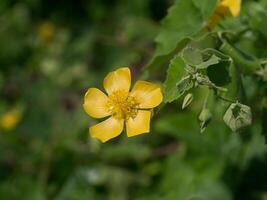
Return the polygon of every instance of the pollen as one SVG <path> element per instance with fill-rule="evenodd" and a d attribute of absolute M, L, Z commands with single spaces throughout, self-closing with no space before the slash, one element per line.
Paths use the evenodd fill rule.
<path fill-rule="evenodd" d="M 139 104 L 135 97 L 129 96 L 129 93 L 122 90 L 117 90 L 119 91 L 114 91 L 110 96 L 109 94 L 108 108 L 109 112 L 117 119 L 122 119 L 127 120 L 130 118 L 135 118 L 138 112 Z"/>

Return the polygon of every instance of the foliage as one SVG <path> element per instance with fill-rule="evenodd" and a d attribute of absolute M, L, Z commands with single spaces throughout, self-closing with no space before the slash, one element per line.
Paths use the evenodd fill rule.
<path fill-rule="evenodd" d="M 0 200 L 38 200 L 53 199 L 57 200 L 110 199 L 122 200 L 131 199 L 150 200 L 154 199 L 179 200 L 193 199 L 214 200 L 265 200 L 267 192 L 267 150 L 266 146 L 267 130 L 267 30 L 266 22 L 267 10 L 267 0 L 243 0 L 241 14 L 237 17 L 223 15 L 213 28 L 209 26 L 220 0 L 130 0 L 54 1 L 35 0 L 17 1 L 0 1 Z M 164 102 L 158 109 L 154 110 L 149 134 L 128 138 L 124 134 L 104 144 L 88 136 L 88 127 L 98 122 L 86 116 L 82 108 L 83 96 L 89 87 L 102 87 L 102 81 L 106 73 L 123 66 L 130 66 L 134 80 L 141 79 L 162 83 Z M 156 38 L 155 48 L 152 42 Z"/>

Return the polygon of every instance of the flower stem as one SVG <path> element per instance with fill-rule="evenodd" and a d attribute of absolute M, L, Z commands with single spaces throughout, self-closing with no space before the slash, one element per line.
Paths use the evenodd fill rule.
<path fill-rule="evenodd" d="M 224 101 L 231 103 L 235 103 L 235 101 L 229 99 L 221 96 L 219 95 L 217 95 L 218 98 Z"/>
<path fill-rule="evenodd" d="M 259 69 L 261 66 L 261 62 L 258 60 L 256 60 L 246 59 L 242 53 L 237 49 L 231 45 L 225 40 L 223 40 L 223 42 L 220 48 L 220 50 L 224 53 L 228 55 L 233 59 L 234 63 L 238 65 L 240 69 L 243 73 L 248 74 L 254 73 L 254 71 Z"/>

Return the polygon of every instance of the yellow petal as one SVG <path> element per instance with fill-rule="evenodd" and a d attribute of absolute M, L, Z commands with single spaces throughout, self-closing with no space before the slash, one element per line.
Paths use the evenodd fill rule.
<path fill-rule="evenodd" d="M 134 118 L 135 119 L 131 118 L 126 122 L 127 136 L 130 137 L 145 133 L 148 133 L 150 130 L 150 123 L 151 111 L 149 111 L 139 110 L 136 117 Z"/>
<path fill-rule="evenodd" d="M 99 139 L 101 142 L 105 142 L 121 134 L 122 130 L 123 130 L 124 120 L 118 120 L 113 117 L 111 117 L 107 119 L 106 120 L 91 127 L 90 127 L 89 131 L 91 135 L 91 137 Z"/>
<path fill-rule="evenodd" d="M 151 83 L 146 81 L 137 81 L 132 90 L 130 94 L 131 96 L 135 97 L 140 104 L 140 108 L 147 108 L 145 109 L 153 108 L 157 106 L 161 103 L 163 98 L 160 86 L 156 84 Z"/>
<path fill-rule="evenodd" d="M 239 15 L 240 14 L 241 4 L 241 0 L 222 0 L 217 9 L 216 12 L 223 14 L 227 14 L 235 17 Z"/>
<path fill-rule="evenodd" d="M 125 68 L 119 68 L 118 70 L 111 72 L 105 77 L 103 85 L 108 94 L 110 94 L 115 91 L 122 90 L 126 92 L 128 92 L 130 88 L 131 84 L 131 76 L 130 69 L 127 67 L 123 67 Z"/>
<path fill-rule="evenodd" d="M 108 98 L 103 92 L 96 88 L 89 88 L 85 95 L 83 107 L 87 114 L 95 118 L 101 118 L 111 115 L 109 114 L 107 106 Z"/>

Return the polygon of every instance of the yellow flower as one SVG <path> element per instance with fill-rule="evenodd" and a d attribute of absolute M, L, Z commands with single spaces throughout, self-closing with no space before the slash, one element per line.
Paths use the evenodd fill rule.
<path fill-rule="evenodd" d="M 13 130 L 17 125 L 21 119 L 21 114 L 20 110 L 16 109 L 12 109 L 14 110 L 9 111 L 2 116 L 0 118 L 0 127 L 5 130 L 8 131 Z"/>
<path fill-rule="evenodd" d="M 216 10 L 217 14 L 218 13 L 229 15 L 235 17 L 239 15 L 240 14 L 241 4 L 241 0 L 222 0 Z"/>
<path fill-rule="evenodd" d="M 49 22 L 45 22 L 39 27 L 38 34 L 39 32 L 39 37 L 45 42 L 49 42 L 53 39 L 55 32 L 55 25 L 54 27 L 53 23 Z"/>
<path fill-rule="evenodd" d="M 233 17 L 237 17 L 240 13 L 241 7 L 241 0 L 221 0 L 214 13 L 211 17 L 209 21 L 207 27 L 206 25 L 205 30 L 209 30 L 215 27 L 220 21 L 223 16 L 224 15 L 228 15 Z"/>
<path fill-rule="evenodd" d="M 121 134 L 126 123 L 126 128 L 127 136 L 130 137 L 149 132 L 150 130 L 151 109 L 157 106 L 162 102 L 163 97 L 159 85 L 144 81 L 137 81 L 130 93 L 129 91 L 131 86 L 131 77 L 130 68 L 125 67 L 109 73 L 105 78 L 103 82 L 104 88 L 108 95 L 108 96 L 98 89 L 96 88 L 89 88 L 85 95 L 83 107 L 87 114 L 95 118 L 102 118 L 110 116 L 109 118 L 89 128 L 91 136 L 105 142 Z"/>

